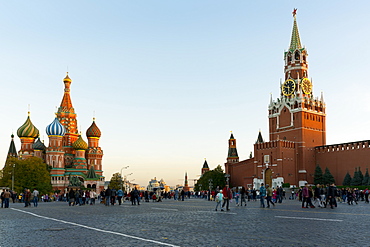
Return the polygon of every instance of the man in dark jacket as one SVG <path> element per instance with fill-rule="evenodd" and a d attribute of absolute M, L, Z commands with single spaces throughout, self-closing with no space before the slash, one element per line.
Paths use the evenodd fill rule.
<path fill-rule="evenodd" d="M 105 205 L 108 206 L 109 206 L 111 198 L 112 192 L 110 188 L 108 186 L 108 188 L 105 192 Z"/>
<path fill-rule="evenodd" d="M 331 210 L 332 208 L 333 210 L 334 206 L 337 207 L 336 199 L 335 198 L 337 193 L 337 189 L 334 183 L 332 183 L 328 188 L 327 193 L 327 197 L 329 201 L 329 205 L 331 206 Z"/>

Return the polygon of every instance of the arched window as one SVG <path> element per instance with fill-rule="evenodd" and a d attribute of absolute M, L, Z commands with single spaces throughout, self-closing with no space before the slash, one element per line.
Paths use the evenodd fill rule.
<path fill-rule="evenodd" d="M 296 51 L 295 54 L 295 60 L 300 60 L 300 55 L 299 51 Z"/>

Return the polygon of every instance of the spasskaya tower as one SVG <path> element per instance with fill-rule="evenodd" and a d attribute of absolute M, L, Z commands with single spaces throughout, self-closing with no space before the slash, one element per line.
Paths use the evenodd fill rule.
<path fill-rule="evenodd" d="M 315 159 L 314 146 L 321 146 L 326 144 L 326 122 L 325 105 L 322 92 L 320 97 L 314 97 L 312 79 L 309 79 L 308 70 L 308 60 L 307 62 L 308 53 L 305 47 L 301 45 L 296 16 L 296 8 L 293 12 L 294 22 L 289 49 L 284 52 L 284 59 L 285 63 L 284 70 L 284 82 L 280 86 L 281 91 L 280 96 L 276 101 L 270 100 L 269 109 L 269 133 L 270 141 L 279 140 L 285 140 L 294 142 L 296 151 L 294 157 L 292 157 L 295 161 L 298 174 L 298 180 L 303 182 L 311 179 L 306 175 L 313 173 L 312 168 L 315 169 Z"/>

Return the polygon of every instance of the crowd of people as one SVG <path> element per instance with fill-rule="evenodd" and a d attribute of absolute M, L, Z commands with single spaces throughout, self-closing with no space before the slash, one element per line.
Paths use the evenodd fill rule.
<path fill-rule="evenodd" d="M 16 192 L 8 189 L 3 189 L 1 193 L 1 208 L 9 208 L 9 204 L 10 200 L 11 199 L 13 203 L 24 203 L 24 207 L 30 207 L 32 202 L 34 207 L 38 207 L 38 202 L 41 200 L 45 202 L 49 202 L 49 198 L 47 194 L 40 195 L 39 191 L 35 188 L 31 193 L 31 190 L 26 188 L 23 192 L 18 195 Z"/>
<path fill-rule="evenodd" d="M 290 199 L 297 199 L 302 202 L 302 208 L 306 208 L 311 207 L 311 208 L 320 207 L 326 208 L 327 207 L 333 208 L 337 207 L 338 203 L 346 203 L 350 205 L 358 204 L 359 201 L 364 201 L 365 203 L 369 203 L 369 194 L 370 192 L 368 188 L 361 190 L 357 188 L 345 188 L 337 189 L 334 183 L 330 184 L 324 185 L 317 184 L 314 188 L 307 184 L 296 192 L 292 191 L 292 195 Z"/>
<path fill-rule="evenodd" d="M 201 191 L 195 192 L 176 189 L 168 192 L 160 189 L 153 191 L 140 191 L 135 188 L 128 193 L 124 192 L 121 188 L 117 190 L 109 188 L 102 190 L 99 194 L 94 190 L 86 190 L 70 188 L 68 192 L 50 195 L 46 194 L 40 195 L 39 191 L 35 188 L 32 192 L 30 189 L 25 189 L 24 192 L 17 195 L 17 193 L 8 189 L 3 189 L 1 193 L 1 208 L 9 208 L 9 201 L 24 203 L 24 207 L 37 207 L 40 200 L 44 202 L 55 201 L 67 201 L 70 206 L 95 205 L 96 200 L 97 202 L 109 206 L 117 204 L 121 205 L 125 201 L 130 201 L 132 205 L 140 205 L 141 201 L 150 202 L 160 202 L 165 199 L 171 199 L 183 201 L 187 198 L 203 198 L 212 201 L 216 201 L 216 210 L 226 211 L 230 210 L 230 204 L 235 202 L 235 206 L 247 206 L 247 202 L 259 200 L 261 208 L 275 207 L 276 203 L 282 203 L 286 198 L 286 192 L 280 185 L 273 189 L 267 184 L 262 184 L 258 190 L 244 187 L 234 188 L 231 189 L 227 184 L 222 190 L 217 186 L 215 190 L 209 191 Z M 329 207 L 333 209 L 340 203 L 346 203 L 349 205 L 354 205 L 361 201 L 369 204 L 369 196 L 370 190 L 367 188 L 363 190 L 356 188 L 345 188 L 337 189 L 334 183 L 329 185 L 321 185 L 311 186 L 306 183 L 303 187 L 291 191 L 290 200 L 300 200 L 302 208 Z"/>

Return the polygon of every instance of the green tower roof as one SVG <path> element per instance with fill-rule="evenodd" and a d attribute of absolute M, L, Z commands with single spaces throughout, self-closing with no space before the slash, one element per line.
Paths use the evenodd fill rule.
<path fill-rule="evenodd" d="M 289 50 L 292 51 L 296 50 L 297 49 L 301 49 L 302 47 L 299 34 L 298 27 L 296 19 L 296 8 L 293 12 L 294 21 L 292 33 L 290 46 Z"/>
<path fill-rule="evenodd" d="M 12 133 L 11 137 L 11 141 L 8 153 L 8 157 L 16 157 L 16 158 L 18 157 L 16 148 L 14 142 L 14 136 Z"/>
<path fill-rule="evenodd" d="M 96 173 L 94 167 L 95 166 L 91 166 L 89 170 L 88 169 L 87 178 L 89 180 L 99 179 L 99 177 Z"/>

